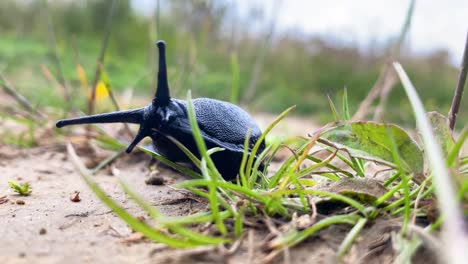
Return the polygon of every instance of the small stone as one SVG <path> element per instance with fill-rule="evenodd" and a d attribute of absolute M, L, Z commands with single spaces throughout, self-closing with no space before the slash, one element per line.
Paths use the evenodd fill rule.
<path fill-rule="evenodd" d="M 25 201 L 23 200 L 19 200 L 21 199 L 17 200 L 16 199 L 16 204 L 19 205 L 25 205 Z"/>
<path fill-rule="evenodd" d="M 165 181 L 163 177 L 153 175 L 149 177 L 145 180 L 145 183 L 148 185 L 164 185 L 164 184 Z"/>
<path fill-rule="evenodd" d="M 47 232 L 48 231 L 44 228 L 41 228 L 39 232 L 40 235 L 45 235 Z"/>
<path fill-rule="evenodd" d="M 79 197 L 80 193 L 79 191 L 75 191 L 75 192 L 70 198 L 71 201 L 74 202 L 80 202 L 81 200 L 80 195 Z"/>

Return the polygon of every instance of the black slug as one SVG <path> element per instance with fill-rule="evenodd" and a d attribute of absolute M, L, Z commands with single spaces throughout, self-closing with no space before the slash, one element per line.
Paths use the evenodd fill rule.
<path fill-rule="evenodd" d="M 144 138 L 148 136 L 152 139 L 154 146 L 158 153 L 175 162 L 184 162 L 189 161 L 185 154 L 171 141 L 166 136 L 171 136 L 179 141 L 194 154 L 199 155 L 189 122 L 186 100 L 170 98 L 167 76 L 165 53 L 165 45 L 164 41 L 158 41 L 159 59 L 158 81 L 156 93 L 152 103 L 143 108 L 99 114 L 70 119 L 60 120 L 55 124 L 59 128 L 70 125 L 100 123 L 128 123 L 141 124 L 136 136 L 125 151 L 129 153 Z M 208 149 L 215 147 L 220 147 L 225 149 L 211 155 L 213 162 L 225 180 L 231 180 L 235 178 L 239 170 L 243 153 L 243 146 L 248 129 L 250 129 L 249 148 L 249 153 L 261 135 L 261 131 L 249 114 L 238 106 L 227 102 L 206 98 L 199 98 L 193 100 L 196 117 L 202 135 Z M 264 150 L 266 144 L 262 141 L 258 153 Z"/>

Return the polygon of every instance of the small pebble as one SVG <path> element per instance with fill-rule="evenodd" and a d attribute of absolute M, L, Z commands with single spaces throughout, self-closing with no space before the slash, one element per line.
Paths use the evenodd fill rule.
<path fill-rule="evenodd" d="M 145 180 L 145 183 L 148 185 L 164 185 L 164 178 L 159 176 L 151 176 Z"/>
<path fill-rule="evenodd" d="M 25 205 L 25 201 L 23 200 L 16 200 L 16 204 L 19 205 Z"/>
<path fill-rule="evenodd" d="M 41 228 L 39 232 L 40 235 L 45 235 L 47 232 L 48 231 L 44 228 Z"/>
<path fill-rule="evenodd" d="M 75 191 L 75 192 L 70 198 L 71 201 L 74 202 L 80 202 L 81 200 L 80 195 L 79 197 L 80 192 L 79 191 Z"/>

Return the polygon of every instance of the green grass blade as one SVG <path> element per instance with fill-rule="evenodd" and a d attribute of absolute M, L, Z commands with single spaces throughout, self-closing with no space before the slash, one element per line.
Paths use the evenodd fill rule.
<path fill-rule="evenodd" d="M 198 246 L 199 244 L 188 241 L 178 238 L 174 238 L 156 230 L 134 217 L 121 207 L 102 190 L 94 181 L 88 171 L 81 162 L 75 152 L 71 144 L 67 144 L 67 148 L 69 155 L 74 162 L 75 166 L 87 185 L 97 197 L 119 217 L 125 222 L 134 230 L 140 232 L 151 240 L 169 245 L 169 246 L 179 248 L 184 248 Z"/>
<path fill-rule="evenodd" d="M 208 173 L 206 174 L 214 183 L 218 180 L 223 180 L 212 160 L 208 154 L 206 145 L 201 134 L 201 132 L 197 122 L 194 106 L 191 97 L 191 93 L 192 92 L 188 91 L 187 96 L 187 103 L 188 113 L 190 125 L 192 129 L 194 138 L 198 148 L 200 154 L 205 161 L 207 166 L 213 173 Z"/>
<path fill-rule="evenodd" d="M 329 163 L 325 163 L 324 166 L 334 171 L 340 172 L 341 173 L 348 177 L 353 177 L 353 174 L 347 171 L 341 169 L 334 165 Z M 321 163 L 325 161 L 316 157 L 309 155 L 307 155 L 307 157 L 308 159 L 317 163 Z M 328 158 L 324 159 L 327 160 Z M 330 152 L 333 153 L 335 152 Z M 335 151 L 337 151 L 336 149 Z"/>
<path fill-rule="evenodd" d="M 367 222 L 367 218 L 360 218 L 348 234 L 340 245 L 338 249 L 338 253 L 337 254 L 340 258 L 344 256 L 348 251 L 351 247 L 353 243 L 357 238 Z"/>
<path fill-rule="evenodd" d="M 328 94 L 327 96 L 329 104 L 334 120 L 335 121 L 337 122 L 341 120 L 340 119 L 338 113 L 334 104 L 332 100 Z"/>
<path fill-rule="evenodd" d="M 265 138 L 268 133 L 288 114 L 297 106 L 292 106 L 287 109 L 280 114 L 264 131 L 252 149 L 250 156 L 248 160 L 246 171 L 246 175 L 248 178 L 251 174 L 251 171 L 256 154 L 260 146 L 260 145 Z M 252 188 L 254 183 L 253 182 L 249 182 L 251 188 Z"/>
<path fill-rule="evenodd" d="M 347 93 L 347 89 L 345 86 L 343 94 L 343 108 L 344 120 L 350 121 L 349 120 L 351 119 L 349 109 L 348 98 Z"/>
<path fill-rule="evenodd" d="M 213 214 L 214 219 L 217 227 L 221 234 L 225 235 L 227 234 L 227 230 L 222 219 L 219 214 L 218 202 L 217 191 L 216 193 L 217 187 L 216 185 L 217 181 L 212 179 L 216 177 L 209 178 L 211 177 L 208 172 L 208 168 L 207 167 L 205 158 L 203 158 L 201 162 L 201 167 L 202 173 L 206 179 L 209 179 L 208 186 L 208 192 L 209 196 L 208 197 L 211 211 Z"/>
<path fill-rule="evenodd" d="M 183 216 L 176 216 L 170 217 L 166 216 L 165 218 L 160 220 L 160 223 L 164 225 L 169 224 L 188 224 L 186 225 L 193 224 L 210 222 L 214 221 L 214 218 L 211 212 L 201 212 L 195 214 Z M 232 217 L 232 212 L 225 210 L 227 211 L 221 211 L 219 215 L 223 220 Z"/>
<path fill-rule="evenodd" d="M 335 216 L 332 216 L 324 219 L 318 222 L 312 226 L 300 232 L 295 230 L 290 233 L 283 236 L 275 239 L 270 242 L 269 245 L 272 248 L 277 248 L 287 246 L 291 247 L 301 242 L 315 233 L 320 230 L 335 224 L 346 224 L 355 225 L 360 218 L 356 215 L 339 215 Z"/>
<path fill-rule="evenodd" d="M 300 191 L 304 194 L 315 195 L 322 196 L 330 198 L 334 200 L 340 201 L 349 205 L 355 208 L 365 216 L 367 215 L 366 207 L 357 201 L 349 197 L 339 194 L 325 191 L 309 189 L 305 189 L 307 190 L 282 190 L 274 191 L 267 194 L 274 197 L 284 196 L 297 195 Z"/>
<path fill-rule="evenodd" d="M 190 241 L 204 245 L 225 243 L 230 241 L 227 239 L 222 238 L 207 236 L 191 230 L 173 222 L 165 221 L 164 226 L 168 227 L 172 232 L 177 234 L 185 238 Z M 133 200 L 141 207 L 154 219 L 161 223 L 160 220 L 165 218 L 157 209 L 149 204 L 140 197 L 136 193 L 132 191 L 126 183 L 121 180 L 120 179 L 120 183 L 124 190 L 130 197 Z"/>
<path fill-rule="evenodd" d="M 388 138 L 390 142 L 390 147 L 391 153 L 393 157 L 394 163 L 396 164 L 397 168 L 400 173 L 401 180 L 404 197 L 404 207 L 403 222 L 401 230 L 402 235 L 407 235 L 407 228 L 409 223 L 410 217 L 410 191 L 408 181 L 409 181 L 407 173 L 403 169 L 402 163 L 400 159 L 400 155 L 392 130 L 387 126 L 385 126 L 385 130 Z"/>
<path fill-rule="evenodd" d="M 254 200 L 262 203 L 266 203 L 268 199 L 260 194 L 246 187 L 241 186 L 228 182 L 218 182 L 217 185 L 222 188 L 228 189 L 244 196 L 245 197 L 250 198 Z M 201 180 L 193 180 L 182 182 L 178 184 L 177 183 L 177 187 L 185 188 L 192 187 L 207 187 L 212 183 L 208 180 L 204 179 L 199 179 Z M 266 196 L 269 193 L 265 193 Z"/>
<path fill-rule="evenodd" d="M 457 159 L 463 146 L 465 142 L 468 137 L 468 128 L 465 128 L 461 133 L 458 140 L 455 144 L 453 148 L 450 152 L 447 159 L 447 164 L 450 168 L 451 167 L 455 166 Z"/>
<path fill-rule="evenodd" d="M 138 149 L 154 158 L 155 159 L 164 163 L 165 164 L 178 171 L 185 175 L 189 176 L 195 179 L 199 179 L 204 177 L 200 174 L 195 172 L 194 171 L 183 166 L 171 161 L 165 157 L 148 149 L 144 147 L 137 146 Z"/>
<path fill-rule="evenodd" d="M 239 237 L 241 236 L 243 232 L 243 228 L 244 212 L 247 206 L 247 203 L 244 203 L 239 209 L 237 213 L 234 217 L 234 233 L 235 237 Z"/>
<path fill-rule="evenodd" d="M 249 178 L 250 182 L 255 183 L 257 182 L 258 175 L 259 173 L 259 169 L 260 165 L 262 162 L 266 157 L 266 156 L 271 150 L 274 145 L 268 145 L 260 154 L 256 160 L 251 171 L 251 177 Z M 252 183 L 252 189 L 253 187 L 254 183 L 253 185 Z"/>
<path fill-rule="evenodd" d="M 291 155 L 282 165 L 274 175 L 270 178 L 270 182 L 268 186 L 271 189 L 276 187 L 281 179 L 285 176 L 287 172 L 290 168 L 292 163 L 296 160 L 296 156 L 295 155 Z M 297 149 L 296 153 L 300 153 L 307 147 L 310 142 L 309 141 L 304 142 L 304 144 Z"/>
<path fill-rule="evenodd" d="M 171 136 L 167 136 L 167 138 L 177 146 L 180 147 L 178 148 L 184 152 L 184 153 L 199 170 L 200 168 L 200 159 L 199 159 L 188 149 L 179 141 L 173 137 Z"/>
<path fill-rule="evenodd" d="M 462 235 L 465 229 L 465 226 L 460 206 L 456 199 L 454 189 L 451 182 L 451 178 L 446 166 L 442 153 L 441 148 L 438 144 L 426 115 L 423 105 L 414 87 L 406 73 L 399 63 L 394 63 L 393 65 L 399 76 L 413 109 L 424 144 L 429 161 L 433 171 L 433 178 L 435 189 L 437 196 L 440 210 L 445 219 L 444 225 L 445 231 L 444 233 L 446 246 L 446 256 L 450 258 L 449 262 L 454 263 L 460 263 L 468 258 L 466 248 L 468 248 L 468 242 Z"/>
<path fill-rule="evenodd" d="M 248 154 L 248 146 L 250 138 L 251 130 L 252 129 L 248 128 L 244 142 L 243 153 L 240 167 L 239 174 L 240 178 L 240 182 L 242 186 L 248 186 L 247 178 L 246 177 L 245 172 L 245 168 L 247 160 Z"/>

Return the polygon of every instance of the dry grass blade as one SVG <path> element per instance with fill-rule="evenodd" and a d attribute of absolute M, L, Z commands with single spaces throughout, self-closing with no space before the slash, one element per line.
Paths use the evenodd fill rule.
<path fill-rule="evenodd" d="M 371 106 L 374 100 L 385 91 L 385 94 L 388 94 L 390 92 L 396 81 L 396 77 L 393 71 L 389 65 L 389 63 L 386 63 L 381 71 L 377 80 L 365 99 L 361 103 L 358 109 L 352 118 L 353 121 L 358 120 L 364 119 L 367 114 L 371 111 Z"/>
<path fill-rule="evenodd" d="M 64 91 L 64 98 L 66 102 L 70 102 L 70 92 L 66 83 L 64 76 L 63 71 L 59 57 L 58 58 L 57 45 L 56 38 L 52 19 L 51 14 L 50 16 L 48 1 L 45 1 L 45 11 L 47 19 L 48 26 L 49 42 L 55 66 L 57 71 L 58 77 L 59 82 Z M 69 107 L 70 107 L 71 103 L 65 104 Z"/>
<path fill-rule="evenodd" d="M 114 95 L 112 85 L 111 87 L 110 81 L 109 81 L 105 70 L 104 67 L 101 62 L 98 62 L 98 66 L 102 75 L 103 73 L 106 77 L 106 88 L 112 103 L 117 111 L 120 111 L 121 109 Z M 124 128 L 128 135 L 132 138 L 135 136 L 134 134 L 127 123 L 123 123 Z"/>
<path fill-rule="evenodd" d="M 100 65 L 103 63 L 105 54 L 107 49 L 109 39 L 112 27 L 113 22 L 113 18 L 115 14 L 117 7 L 116 9 L 117 2 L 116 0 L 112 0 L 109 15 L 108 13 L 107 22 L 105 36 L 104 36 L 101 48 L 101 51 L 99 56 L 97 60 L 97 65 L 94 79 L 92 84 L 91 91 L 91 97 L 89 101 L 88 102 L 88 114 L 92 114 L 94 111 L 94 105 L 96 97 L 96 87 L 100 78 L 101 73 L 101 69 Z"/>
<path fill-rule="evenodd" d="M 457 115 L 459 110 L 464 88 L 466 81 L 468 69 L 468 33 L 467 31 L 467 36 L 465 44 L 464 52 L 461 67 L 459 76 L 456 89 L 455 92 L 450 110 L 448 115 L 449 117 L 449 125 L 452 130 L 454 129 Z"/>
<path fill-rule="evenodd" d="M 245 94 L 242 99 L 245 102 L 250 102 L 254 98 L 257 88 L 257 82 L 259 81 L 260 77 L 264 64 L 267 53 L 272 43 L 273 36 L 275 32 L 276 26 L 278 16 L 281 9 L 280 5 L 281 5 L 280 1 L 276 0 L 273 4 L 273 9 L 272 14 L 273 14 L 270 21 L 269 28 L 259 52 L 257 59 L 255 61 L 255 65 L 253 71 L 252 77 L 249 84 Z"/>
<path fill-rule="evenodd" d="M 390 54 L 387 61 L 382 69 L 376 82 L 366 97 L 361 103 L 358 109 L 352 119 L 353 121 L 363 119 L 371 110 L 371 105 L 376 98 L 380 96 L 380 102 L 375 111 L 374 120 L 382 120 L 384 109 L 388 96 L 390 92 L 396 84 L 397 79 L 390 62 L 399 57 L 401 47 L 411 25 L 415 4 L 415 0 L 411 0 L 410 5 L 408 8 L 404 24 L 402 26 L 398 40 L 392 48 L 391 46 Z"/>
<path fill-rule="evenodd" d="M 24 96 L 20 94 L 8 80 L 0 73 L 0 77 L 1 85 L 2 86 L 4 91 L 11 96 L 26 110 L 30 113 L 42 119 L 45 119 L 45 116 L 33 107 L 33 106 Z"/>

